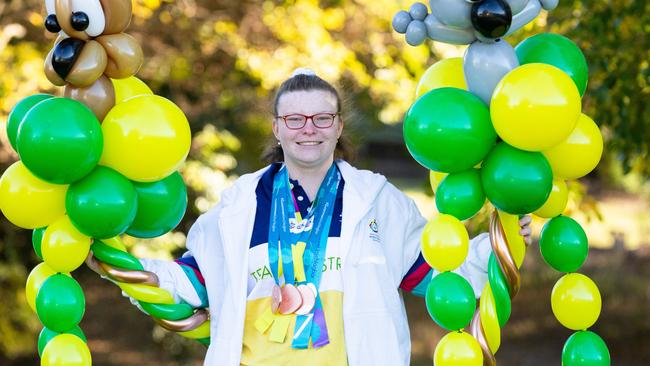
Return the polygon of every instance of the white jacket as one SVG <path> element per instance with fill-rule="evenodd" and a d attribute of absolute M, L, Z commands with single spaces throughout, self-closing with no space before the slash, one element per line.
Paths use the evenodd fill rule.
<path fill-rule="evenodd" d="M 343 161 L 336 161 L 344 179 L 341 241 L 344 247 L 342 261 L 343 295 L 343 319 L 346 349 L 350 366 L 388 366 L 409 365 L 411 345 L 406 313 L 399 288 L 402 279 L 418 257 L 422 230 L 426 222 L 412 200 L 387 181 L 384 176 L 355 168 Z M 241 176 L 231 188 L 224 191 L 219 205 L 199 217 L 192 227 L 187 238 L 187 248 L 196 259 L 206 283 L 211 317 L 211 342 L 203 365 L 240 366 L 247 292 L 248 255 L 256 209 L 255 187 L 267 167 L 254 173 Z M 174 294 L 176 299 L 196 304 L 197 296 L 179 265 L 172 262 L 142 259 L 145 269 L 158 273 L 162 287 Z M 457 272 L 469 280 L 478 296 L 487 280 L 487 260 L 491 251 L 487 235 L 483 234 L 471 240 L 468 258 Z M 369 227 L 373 218 L 377 224 L 377 234 Z"/>

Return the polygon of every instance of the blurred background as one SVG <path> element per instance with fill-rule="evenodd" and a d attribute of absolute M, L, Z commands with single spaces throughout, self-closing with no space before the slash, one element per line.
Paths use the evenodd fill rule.
<path fill-rule="evenodd" d="M 358 149 L 357 166 L 385 174 L 391 181 L 415 199 L 426 217 L 436 214 L 427 170 L 413 161 L 402 142 L 402 116 L 414 100 L 416 83 L 426 68 L 441 58 L 461 56 L 465 48 L 430 42 L 418 47 L 407 46 L 402 36 L 392 31 L 390 24 L 394 12 L 410 7 L 412 1 L 382 0 L 295 0 L 291 1 L 221 0 L 134 0 L 133 20 L 127 32 L 137 38 L 145 51 L 145 62 L 138 75 L 158 94 L 174 101 L 186 112 L 194 135 L 189 159 L 181 171 L 189 190 L 189 208 L 177 231 L 153 240 L 124 239 L 137 257 L 173 258 L 183 253 L 185 234 L 195 219 L 217 202 L 221 191 L 240 175 L 264 166 L 259 157 L 269 137 L 273 91 L 296 67 L 308 66 L 344 93 L 346 129 Z M 549 14 L 544 11 L 536 21 L 507 39 L 513 46 L 530 35 L 545 32 L 561 33 L 582 48 L 590 67 L 588 89 L 583 100 L 583 111 L 599 124 L 606 142 L 602 161 L 593 173 L 570 185 L 570 202 L 566 213 L 583 224 L 590 241 L 590 255 L 581 271 L 598 283 L 603 299 L 603 312 L 593 329 L 608 343 L 614 365 L 650 365 L 650 175 L 650 115 L 650 2 L 630 0 L 586 1 L 562 0 L 559 7 Z M 119 290 L 84 267 L 74 273 L 84 289 L 88 305 L 81 326 L 86 333 L 95 365 L 201 365 L 205 347 L 163 331 L 122 297 Z M 48 82 L 42 70 L 43 59 L 55 40 L 45 30 L 43 0 L 3 0 L 0 4 L 0 174 L 18 158 L 8 142 L 5 127 L 8 114 L 18 100 L 37 92 L 62 93 Z M 502 331 L 503 343 L 496 357 L 500 365 L 560 365 L 562 346 L 571 333 L 556 321 L 550 307 L 551 287 L 561 275 L 544 264 L 535 242 L 530 248 L 522 269 L 522 289 L 513 302 L 513 316 Z M 36 342 L 41 325 L 25 302 L 24 287 L 28 272 L 39 262 L 31 246 L 31 231 L 19 229 L 0 216 L 0 365 L 37 365 Z M 412 330 L 412 365 L 430 365 L 433 349 L 445 332 L 428 317 L 423 299 L 405 296 Z M 468 222 L 472 234 L 486 229 L 487 210 Z M 535 240 L 544 221 L 533 222 Z"/>

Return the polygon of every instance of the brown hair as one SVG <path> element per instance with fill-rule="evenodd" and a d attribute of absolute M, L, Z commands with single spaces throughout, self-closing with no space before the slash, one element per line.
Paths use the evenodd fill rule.
<path fill-rule="evenodd" d="M 297 74 L 286 80 L 281 84 L 275 95 L 273 110 L 274 116 L 278 116 L 278 103 L 281 96 L 285 93 L 297 91 L 322 90 L 332 93 L 337 98 L 337 112 L 341 114 L 342 102 L 339 93 L 331 84 L 315 75 L 305 74 Z M 353 161 L 356 155 L 354 147 L 346 135 L 345 128 L 337 142 L 334 153 L 334 158 L 349 161 Z M 284 161 L 284 155 L 282 147 L 277 143 L 276 139 L 272 136 L 262 154 L 262 160 L 271 163 Z"/>

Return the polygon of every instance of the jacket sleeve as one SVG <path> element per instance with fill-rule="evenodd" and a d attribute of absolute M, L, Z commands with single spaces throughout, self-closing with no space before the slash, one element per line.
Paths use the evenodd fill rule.
<path fill-rule="evenodd" d="M 176 303 L 184 302 L 196 308 L 208 306 L 207 293 L 204 280 L 199 267 L 190 250 L 180 258 L 175 261 L 171 261 L 152 259 L 142 259 L 140 260 L 145 270 L 155 273 L 159 279 L 159 287 L 169 292 L 173 297 Z M 187 238 L 186 247 L 191 248 L 203 240 L 203 234 L 200 224 L 195 223 L 190 230 Z"/>

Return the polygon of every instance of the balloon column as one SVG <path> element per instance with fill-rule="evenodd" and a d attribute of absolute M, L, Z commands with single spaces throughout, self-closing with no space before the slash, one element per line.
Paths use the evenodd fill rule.
<path fill-rule="evenodd" d="M 420 45 L 426 38 L 451 44 L 468 45 L 464 57 L 440 60 L 427 70 L 418 84 L 415 101 L 404 117 L 404 140 L 413 158 L 431 171 L 430 177 L 440 215 L 429 222 L 423 234 L 423 253 L 429 264 L 441 273 L 430 282 L 426 299 L 429 313 L 440 326 L 453 332 L 445 336 L 437 346 L 434 356 L 434 365 L 496 365 L 495 355 L 500 345 L 500 331 L 510 316 L 512 299 L 520 287 L 520 272 L 526 247 L 518 231 L 518 215 L 531 213 L 549 219 L 541 232 L 540 247 L 544 260 L 556 270 L 568 273 L 556 283 L 551 296 L 552 311 L 561 324 L 577 332 L 567 340 L 562 354 L 563 366 L 610 365 L 610 357 L 606 345 L 598 335 L 587 330 L 598 318 L 601 306 L 600 294 L 594 282 L 577 271 L 586 259 L 588 248 L 586 235 L 578 223 L 562 214 L 567 203 L 567 179 L 579 179 L 595 168 L 602 154 L 603 140 L 597 125 L 581 111 L 581 99 L 587 84 L 587 64 L 581 50 L 569 39 L 557 34 L 539 34 L 525 40 L 514 48 L 503 38 L 528 24 L 544 9 L 550 11 L 558 5 L 558 0 L 429 0 L 431 12 L 424 3 L 414 3 L 408 11 L 400 11 L 393 18 L 393 30 L 405 35 L 408 45 Z M 453 272 L 466 258 L 468 235 L 461 221 L 473 217 L 487 199 L 496 209 L 490 221 L 491 256 L 488 263 L 488 282 L 481 294 L 477 310 L 471 287 L 465 279 Z"/>
<path fill-rule="evenodd" d="M 141 238 L 152 238 L 172 230 L 183 217 L 187 204 L 186 187 L 177 170 L 188 154 L 191 141 L 189 124 L 182 111 L 170 101 L 154 94 L 143 82 L 134 77 L 144 61 L 141 48 L 134 38 L 123 32 L 131 20 L 131 0 L 92 0 L 88 1 L 44 0 L 48 13 L 44 27 L 59 35 L 45 62 L 45 74 L 54 85 L 64 86 L 63 97 L 41 94 L 30 96 L 20 101 L 11 112 L 7 125 L 9 141 L 21 159 L 6 170 L 0 179 L 0 209 L 10 222 L 25 229 L 33 229 L 33 249 L 43 261 L 32 270 L 26 284 L 27 301 L 44 326 L 37 342 L 42 365 L 91 365 L 91 357 L 83 331 L 78 327 L 85 310 L 85 298 L 81 287 L 69 274 L 87 261 L 90 267 L 118 285 L 124 292 L 139 301 L 142 308 L 164 327 L 204 342 L 209 338 L 209 320 L 205 309 L 196 310 L 185 304 L 175 304 L 170 294 L 160 288 L 155 274 L 144 271 L 138 260 L 128 254 L 119 236 L 124 233 Z"/>

